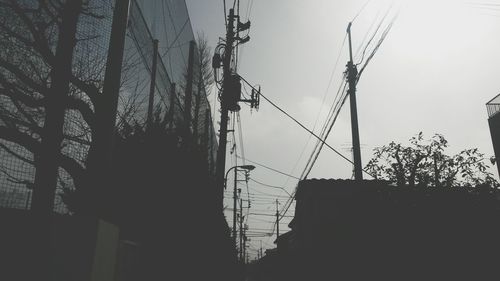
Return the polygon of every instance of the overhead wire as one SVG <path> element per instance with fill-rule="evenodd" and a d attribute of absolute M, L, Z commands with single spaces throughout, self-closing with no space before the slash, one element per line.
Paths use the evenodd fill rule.
<path fill-rule="evenodd" d="M 286 173 L 270 167 L 261 163 L 256 162 L 247 158 L 246 161 L 250 162 L 251 163 L 267 169 L 283 175 L 289 177 L 297 179 L 301 179 L 297 177 Z M 238 158 L 241 158 L 239 155 Z"/>
<path fill-rule="evenodd" d="M 261 93 L 260 92 L 260 96 L 277 109 L 285 115 L 310 134 L 321 141 L 322 142 L 329 148 L 342 158 L 347 161 L 353 164 L 353 162 L 337 150 L 327 143 L 316 134 L 287 112 L 280 107 L 275 103 Z M 251 87 L 252 87 L 250 83 L 242 77 L 240 76 L 241 79 Z M 371 174 L 365 170 L 364 171 L 364 172 L 371 176 Z"/>
<path fill-rule="evenodd" d="M 227 30 L 227 14 L 226 9 L 227 11 L 226 6 L 226 0 L 221 0 L 223 1 L 224 17 L 224 23 Z"/>
<path fill-rule="evenodd" d="M 325 102 L 327 94 L 329 90 L 335 73 L 343 50 L 344 48 L 347 37 L 347 33 L 346 33 L 342 42 L 339 53 L 334 64 L 334 66 L 331 73 L 327 87 L 323 95 L 322 101 L 321 104 L 322 105 L 316 117 L 316 118 L 312 131 L 316 130 L 315 129 L 321 113 L 323 109 L 323 106 Z M 312 135 L 309 135 L 309 137 L 301 153 L 299 158 L 294 167 L 297 165 L 301 158 L 311 139 Z M 330 111 L 327 116 L 327 119 L 330 114 Z M 316 143 L 315 148 L 316 150 L 317 144 L 317 143 Z M 334 100 L 334 104 L 336 102 L 335 101 L 336 97 Z M 320 133 L 321 137 L 322 133 Z M 320 131 L 323 131 L 323 127 L 322 130 Z M 301 177 L 299 178 L 302 178 L 302 174 Z M 308 162 L 310 161 L 309 159 Z"/>
<path fill-rule="evenodd" d="M 328 127 L 325 131 L 323 138 L 326 140 L 330 133 L 335 123 L 344 104 L 346 100 L 348 95 L 346 89 L 347 83 L 344 83 L 341 92 L 342 92 L 341 96 L 342 98 L 338 100 L 337 104 L 333 112 L 331 120 L 330 119 Z M 322 142 L 320 142 L 316 152 L 314 155 L 308 168 L 303 175 L 303 179 L 307 178 L 315 164 L 323 147 L 323 145 L 326 143 Z"/>
<path fill-rule="evenodd" d="M 357 77 L 356 83 L 358 82 L 361 75 L 364 71 L 369 63 L 372 59 L 385 39 L 392 28 L 393 25 L 398 16 L 398 12 L 396 14 L 383 32 L 380 38 L 372 51 L 366 60 L 366 61 L 359 71 Z"/>
<path fill-rule="evenodd" d="M 373 56 L 378 49 L 392 27 L 395 19 L 394 17 L 393 19 L 386 29 L 384 31 L 375 48 L 371 53 L 361 70 L 365 70 L 367 63 L 373 58 Z M 323 140 L 326 140 L 326 138 L 331 130 L 332 127 L 335 122 L 331 122 L 328 129 L 324 135 L 321 132 L 320 135 L 326 137 L 322 139 L 316 136 L 318 140 L 322 141 L 321 142 L 321 146 L 324 144 L 328 146 L 330 146 Z M 337 109 L 338 107 L 338 112 L 334 115 L 333 115 L 335 119 L 336 119 L 340 110 L 345 102 L 347 95 L 341 95 L 342 98 L 338 100 L 335 104 L 341 105 L 336 107 Z M 290 197 L 290 199 L 285 206 L 287 207 L 283 209 L 283 210 L 282 214 L 286 214 L 286 213 L 292 204 L 292 197 Z M 309 166 L 308 171 L 302 175 L 301 174 L 301 178 L 306 178 L 310 171 L 314 165 L 314 164 L 310 165 Z M 387 15 L 389 11 L 388 11 L 377 28 L 375 32 L 375 34 L 376 34 L 382 23 Z M 319 154 L 318 152 L 314 157 L 315 160 L 311 162 L 311 164 L 315 162 Z M 368 41 L 367 46 L 370 44 L 373 39 L 375 35 L 373 35 L 369 42 Z M 344 84 L 342 92 L 344 94 L 345 90 L 346 83 L 344 83 Z M 366 46 L 364 52 L 363 50 L 363 55 L 361 61 L 363 61 L 364 55 L 366 51 Z M 364 172 L 370 175 L 367 171 L 363 169 Z M 357 18 L 357 14 L 353 20 Z M 359 81 L 359 73 L 357 78 Z M 328 125 L 328 121 L 324 123 Z M 274 229 L 275 225 L 273 228 L 273 232 L 275 230 Z M 349 162 L 353 164 L 350 160 Z M 264 96 L 263 97 L 267 100 Z M 361 75 L 362 71 L 360 73 Z"/>
<path fill-rule="evenodd" d="M 371 1 L 372 0 L 367 0 L 365 3 L 358 12 L 353 18 L 351 21 L 351 23 L 355 21 L 357 18 L 362 12 Z"/>
<path fill-rule="evenodd" d="M 356 58 L 359 58 L 359 55 L 363 46 L 365 46 L 365 43 L 367 39 L 373 28 L 377 22 L 382 11 L 382 9 L 379 9 L 378 11 L 366 32 L 361 42 L 356 50 L 355 55 Z"/>
<path fill-rule="evenodd" d="M 252 178 L 249 179 L 254 182 L 263 186 L 266 186 L 267 187 L 279 189 L 283 191 L 289 195 L 292 195 L 282 187 L 278 186 L 275 186 L 263 183 L 256 180 Z"/>
<path fill-rule="evenodd" d="M 388 8 L 388 9 L 380 21 L 372 35 L 369 40 L 365 46 L 364 51 L 363 49 L 362 55 L 360 61 L 355 65 L 359 65 L 363 62 L 365 55 L 365 54 L 368 48 L 378 33 L 378 32 L 391 10 L 392 6 Z"/>

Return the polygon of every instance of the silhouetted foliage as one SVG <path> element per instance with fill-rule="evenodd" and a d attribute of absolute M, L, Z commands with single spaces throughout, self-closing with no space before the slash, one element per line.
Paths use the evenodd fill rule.
<path fill-rule="evenodd" d="M 406 146 L 400 143 L 392 142 L 385 146 L 374 148 L 374 156 L 368 163 L 365 168 L 369 172 L 378 179 L 387 180 L 401 186 L 405 185 L 414 186 L 452 187 L 459 186 L 473 187 L 480 186 L 497 187 L 498 183 L 493 177 L 492 173 L 488 171 L 489 166 L 485 162 L 484 154 L 479 152 L 477 148 L 467 149 L 463 150 L 457 154 L 450 156 L 446 154 L 445 150 L 448 146 L 448 142 L 441 134 L 436 134 L 428 140 L 425 140 L 422 132 L 410 139 L 410 145 Z"/>
<path fill-rule="evenodd" d="M 85 159 L 95 133 L 95 112 L 100 109 L 98 102 L 101 93 L 103 69 L 106 53 L 96 49 L 89 49 L 104 37 L 88 30 L 85 25 L 100 24 L 103 17 L 97 10 L 103 7 L 95 1 L 84 1 L 78 16 L 79 25 L 74 42 L 66 43 L 76 45 L 72 59 L 69 90 L 65 93 L 56 96 L 52 90 L 54 79 L 54 70 L 58 62 L 56 50 L 62 28 L 61 22 L 64 15 L 65 2 L 49 2 L 41 0 L 30 1 L 1 1 L 0 6 L 1 19 L 0 24 L 0 46 L 2 50 L 0 57 L 0 145 L 10 156 L 36 168 L 42 165 L 43 136 L 61 139 L 57 146 L 57 153 L 48 157 L 60 168 L 57 182 L 68 185 L 77 186 L 83 182 L 86 166 Z M 64 110 L 64 116 L 59 115 L 54 121 L 65 124 L 61 130 L 46 131 L 49 108 L 56 106 Z M 33 183 L 33 175 L 25 174 L 21 180 L 26 181 L 28 185 Z M 13 167 L 1 167 L 2 172 Z M 35 185 L 34 196 L 39 191 Z M 17 151 L 23 150 L 24 154 Z M 46 196 L 54 197 L 54 194 Z"/>

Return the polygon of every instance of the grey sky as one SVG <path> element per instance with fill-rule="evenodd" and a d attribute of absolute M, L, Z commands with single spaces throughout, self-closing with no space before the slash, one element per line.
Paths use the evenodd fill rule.
<path fill-rule="evenodd" d="M 450 146 L 449 153 L 454 153 L 466 148 L 477 147 L 489 157 L 493 155 L 484 103 L 500 92 L 500 10 L 480 8 L 460 1 L 434 0 L 403 0 L 397 1 L 373 0 L 366 7 L 353 24 L 353 50 L 357 50 L 373 21 L 387 10 L 393 1 L 392 12 L 400 10 L 399 16 L 386 40 L 358 82 L 358 108 L 363 164 L 367 163 L 374 147 L 383 145 L 393 140 L 405 143 L 412 136 L 422 130 L 427 137 L 440 132 L 448 139 Z M 250 15 L 252 26 L 250 32 L 251 40 L 240 49 L 239 74 L 253 83 L 261 85 L 263 93 L 311 129 L 318 113 L 322 112 L 316 129 L 321 126 L 337 89 L 348 58 L 346 43 L 323 109 L 321 102 L 349 22 L 366 2 L 365 0 L 265 1 L 254 0 Z M 248 107 L 241 109 L 245 154 L 247 158 L 294 175 L 300 175 L 314 143 L 312 138 L 299 162 L 299 156 L 309 138 L 308 134 L 262 99 L 260 111 L 251 113 Z M 208 38 L 211 46 L 215 47 L 218 38 L 225 36 L 222 1 L 186 0 L 195 32 L 203 31 Z M 325 147 L 309 178 L 351 178 L 351 166 Z M 337 122 L 327 142 L 348 156 L 351 139 L 348 106 L 344 106 Z M 283 186 L 291 193 L 298 182 L 259 167 L 250 174 L 257 180 L 268 184 Z M 249 228 L 270 229 L 272 225 L 258 220 L 272 220 L 272 216 L 250 219 Z M 278 190 L 251 183 L 250 192 L 286 195 Z M 273 212 L 274 205 L 252 205 L 250 212 Z M 244 20 L 249 0 L 241 0 L 240 12 Z M 275 237 L 264 239 L 268 248 Z M 251 243 L 254 248 L 260 247 L 256 237 Z M 228 155 L 227 168 L 233 166 Z"/>

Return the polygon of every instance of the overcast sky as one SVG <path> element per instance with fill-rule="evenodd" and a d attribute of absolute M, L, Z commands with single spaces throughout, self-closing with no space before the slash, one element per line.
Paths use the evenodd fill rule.
<path fill-rule="evenodd" d="M 392 15 L 399 9 L 399 16 L 385 41 L 363 74 L 358 84 L 357 101 L 363 165 L 371 158 L 373 148 L 394 141 L 406 143 L 410 137 L 422 130 L 428 138 L 435 133 L 443 134 L 450 143 L 450 154 L 466 148 L 477 147 L 489 157 L 494 154 L 488 127 L 485 103 L 500 92 L 500 6 L 489 5 L 478 7 L 472 0 L 467 2 L 442 0 L 403 0 L 397 1 L 371 0 L 355 20 L 352 29 L 354 52 L 359 48 L 366 34 L 373 34 L 372 22 L 378 23 L 389 7 Z M 366 0 L 275 0 L 241 0 L 240 9 L 242 21 L 246 20 L 247 10 L 252 23 L 250 31 L 251 40 L 240 49 L 239 74 L 255 84 L 261 85 L 263 93 L 311 129 L 320 111 L 320 117 L 317 127 L 321 127 L 341 81 L 341 76 L 348 58 L 347 44 L 341 49 L 347 25 L 365 4 Z M 241 113 L 245 157 L 295 176 L 300 176 L 314 143 L 307 133 L 262 99 L 260 109 L 251 113 L 249 108 L 244 106 Z M 222 0 L 186 0 L 195 33 L 199 31 L 206 35 L 212 48 L 216 46 L 219 37 L 225 36 L 223 6 Z M 309 178 L 351 178 L 352 166 L 325 147 Z M 327 142 L 350 157 L 351 138 L 349 108 L 346 103 Z M 250 193 L 256 195 L 250 213 L 272 213 L 275 207 L 269 194 L 285 196 L 284 192 L 250 182 Z M 298 182 L 258 166 L 251 174 L 252 178 L 271 185 L 283 186 L 291 193 Z M 250 215 L 249 229 L 271 229 L 273 217 Z M 326 103 L 322 102 L 335 62 L 341 51 L 340 61 L 332 83 L 326 95 Z M 273 238 L 262 238 L 265 248 L 272 247 Z M 259 238 L 250 238 L 253 249 L 260 247 Z M 235 164 L 228 155 L 227 168 Z M 226 212 L 228 220 L 232 219 L 230 212 Z M 227 1 L 227 6 L 232 5 L 233 1 Z M 299 158 L 305 146 L 305 154 Z M 279 197 L 283 205 L 286 199 Z"/>

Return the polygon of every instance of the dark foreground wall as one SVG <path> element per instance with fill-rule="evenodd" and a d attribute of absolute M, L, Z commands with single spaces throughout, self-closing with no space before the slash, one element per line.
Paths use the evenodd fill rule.
<path fill-rule="evenodd" d="M 103 217 L 120 227 L 120 239 L 127 242 L 120 247 L 126 259 L 125 274 L 121 274 L 122 280 L 236 280 L 239 273 L 236 262 L 236 252 L 231 242 L 229 229 L 220 206 L 215 205 L 217 194 L 204 160 L 206 156 L 194 150 L 186 149 L 178 146 L 175 138 L 165 137 L 152 142 L 128 140 L 117 144 L 113 186 L 108 192 L 99 194 L 107 205 L 103 208 Z M 54 279 L 64 281 L 88 280 L 89 266 L 88 261 L 94 247 L 95 231 L 95 220 L 86 220 L 75 215 L 55 217 L 54 239 L 55 243 L 53 267 Z M 38 280 L 31 274 L 33 247 L 30 243 L 33 233 L 33 222 L 37 218 L 28 212 L 2 208 L 0 212 L 0 280 Z"/>
<path fill-rule="evenodd" d="M 496 113 L 498 114 L 494 115 L 488 119 L 489 126 L 494 150 L 495 156 L 497 160 L 496 165 L 500 176 L 500 166 L 498 162 L 500 159 L 500 114 Z"/>
<path fill-rule="evenodd" d="M 350 182 L 312 180 L 302 184 L 297 193 L 297 209 L 292 227 L 295 234 L 293 240 L 282 242 L 290 244 L 287 251 L 278 251 L 277 255 L 264 257 L 254 271 L 259 280 L 426 280 L 455 280 L 462 279 L 475 280 L 498 279 L 500 275 L 498 270 L 500 243 L 500 213 L 497 190 L 482 189 L 419 189 L 401 188 L 372 183 L 360 185 Z"/>

